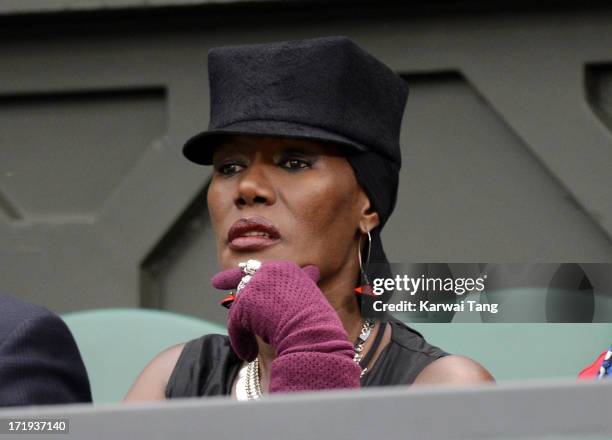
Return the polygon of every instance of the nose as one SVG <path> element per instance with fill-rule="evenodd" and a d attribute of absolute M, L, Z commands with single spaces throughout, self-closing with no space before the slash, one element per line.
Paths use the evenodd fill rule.
<path fill-rule="evenodd" d="M 235 199 L 235 203 L 238 208 L 260 204 L 263 205 L 271 205 L 275 203 L 276 199 L 276 192 L 266 168 L 266 165 L 254 160 L 246 169 L 241 172 L 239 177 L 237 194 Z"/>

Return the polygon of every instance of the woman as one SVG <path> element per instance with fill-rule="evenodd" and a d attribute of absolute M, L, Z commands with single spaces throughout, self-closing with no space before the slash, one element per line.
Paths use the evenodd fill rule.
<path fill-rule="evenodd" d="M 218 48 L 209 53 L 209 74 L 211 93 L 211 118 L 208 131 L 195 136 L 183 147 L 185 156 L 196 163 L 215 166 L 207 197 L 210 216 L 217 239 L 218 261 L 224 271 L 213 278 L 214 287 L 237 292 L 229 297 L 228 336 L 209 335 L 169 349 L 157 356 L 143 371 L 127 395 L 127 401 L 224 394 L 240 398 L 255 398 L 270 392 L 418 383 L 469 383 L 493 380 L 489 373 L 474 360 L 449 354 L 426 343 L 423 337 L 395 319 L 364 320 L 366 307 L 355 294 L 355 288 L 370 277 L 390 274 L 379 234 L 395 205 L 401 159 L 399 143 L 400 126 L 407 95 L 406 84 L 387 67 L 344 36 L 308 40 Z"/>

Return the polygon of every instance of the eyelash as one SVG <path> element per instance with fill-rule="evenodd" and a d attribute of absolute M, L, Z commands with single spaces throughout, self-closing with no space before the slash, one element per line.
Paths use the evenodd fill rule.
<path fill-rule="evenodd" d="M 234 174 L 238 171 L 231 172 L 226 170 L 230 167 L 241 167 L 241 165 L 234 163 L 225 163 L 227 164 L 223 164 L 218 167 L 218 172 L 223 175 L 229 176 Z"/>
<path fill-rule="evenodd" d="M 281 165 L 287 164 L 291 162 L 293 162 L 299 164 L 299 166 L 295 167 L 289 166 L 285 167 L 286 169 L 294 171 L 309 168 L 313 165 L 312 164 L 311 162 L 307 160 L 295 158 L 291 158 L 293 159 L 289 159 L 281 161 Z"/>
<path fill-rule="evenodd" d="M 292 171 L 296 171 L 309 168 L 313 165 L 310 161 L 303 159 L 293 158 L 291 159 L 285 159 L 279 162 L 279 165 L 287 170 Z M 238 170 L 231 171 L 227 168 L 237 167 L 244 168 L 244 166 L 237 163 L 227 163 L 219 166 L 217 171 L 221 174 L 226 176 L 230 176 L 240 171 Z M 299 166 L 282 166 L 289 163 L 292 163 Z"/>

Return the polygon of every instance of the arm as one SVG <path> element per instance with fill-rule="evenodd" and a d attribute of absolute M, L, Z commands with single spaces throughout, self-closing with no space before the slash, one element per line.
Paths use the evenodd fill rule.
<path fill-rule="evenodd" d="M 421 371 L 415 380 L 414 385 L 431 384 L 465 384 L 494 383 L 495 381 L 491 374 L 481 365 L 475 361 L 467 357 L 454 355 L 450 355 L 437 359 L 431 363 Z"/>
<path fill-rule="evenodd" d="M 0 343 L 0 406 L 16 406 L 91 402 L 91 391 L 85 367 L 74 339 L 65 323 L 57 316 L 47 310 L 32 317 L 22 320 Z"/>
<path fill-rule="evenodd" d="M 172 372 L 185 345 L 186 344 L 178 344 L 167 349 L 160 353 L 152 360 L 149 363 L 140 374 L 124 398 L 124 402 L 135 401 L 158 400 L 165 400 L 165 390 Z"/>

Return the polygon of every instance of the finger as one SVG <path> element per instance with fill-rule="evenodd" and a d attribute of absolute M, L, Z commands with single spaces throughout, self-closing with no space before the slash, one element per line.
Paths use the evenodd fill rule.
<path fill-rule="evenodd" d="M 318 282 L 320 274 L 319 273 L 319 269 L 314 265 L 309 265 L 302 268 L 302 269 L 307 275 L 310 278 L 316 283 Z"/>
<path fill-rule="evenodd" d="M 241 279 L 244 275 L 240 268 L 232 268 L 218 273 L 213 277 L 211 281 L 213 286 L 218 289 L 223 290 L 230 290 L 235 289 L 238 285 Z"/>

